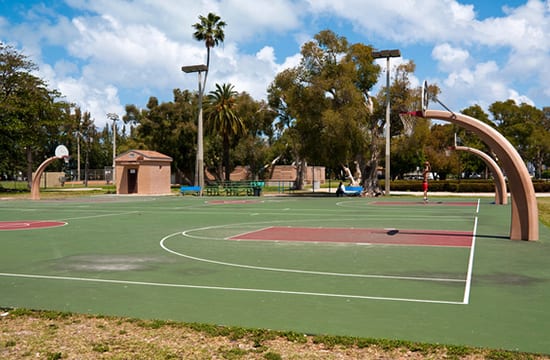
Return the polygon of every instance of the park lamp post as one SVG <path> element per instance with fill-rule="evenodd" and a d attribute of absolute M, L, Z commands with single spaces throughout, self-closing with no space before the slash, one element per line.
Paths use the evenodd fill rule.
<path fill-rule="evenodd" d="M 198 73 L 198 88 L 199 92 L 198 105 L 199 110 L 198 117 L 197 151 L 196 159 L 195 174 L 195 185 L 200 187 L 199 195 L 202 196 L 204 187 L 204 161 L 203 138 L 203 124 L 202 103 L 203 91 L 201 81 L 201 73 L 207 71 L 208 67 L 202 63 L 198 65 L 182 66 L 181 70 L 186 73 Z"/>
<path fill-rule="evenodd" d="M 374 59 L 386 58 L 386 109 L 385 132 L 385 138 L 386 142 L 385 147 L 385 195 L 390 195 L 390 139 L 391 135 L 390 126 L 390 57 L 401 57 L 400 49 L 395 49 L 393 50 L 389 50 L 373 51 L 372 55 Z"/>
<path fill-rule="evenodd" d="M 116 165 L 115 161 L 116 157 L 116 133 L 117 135 L 116 126 L 116 121 L 120 120 L 119 119 L 119 116 L 115 113 L 107 113 L 106 115 L 109 119 L 113 121 L 113 136 L 112 167 L 112 182 L 115 186 L 115 192 L 116 190 Z"/>

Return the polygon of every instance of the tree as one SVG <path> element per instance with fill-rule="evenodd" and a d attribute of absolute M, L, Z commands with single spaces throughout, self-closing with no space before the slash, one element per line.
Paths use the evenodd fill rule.
<path fill-rule="evenodd" d="M 414 72 L 416 67 L 414 62 L 410 61 L 399 65 L 395 68 L 393 81 L 390 85 L 391 111 L 390 121 L 391 139 L 391 178 L 403 177 L 405 173 L 414 171 L 427 160 L 426 147 L 429 136 L 431 122 L 426 119 L 414 117 L 402 114 L 420 109 L 420 96 L 421 91 L 420 87 L 412 88 L 410 77 Z M 411 126 L 410 133 L 406 133 L 402 117 L 408 119 L 412 122 Z M 386 90 L 384 87 L 378 95 L 378 103 L 385 102 Z M 437 92 L 438 88 L 432 87 L 431 92 Z"/>
<path fill-rule="evenodd" d="M 224 40 L 224 35 L 223 28 L 227 24 L 219 19 L 221 18 L 213 13 L 209 13 L 207 17 L 199 16 L 200 22 L 193 25 L 195 29 L 194 38 L 199 41 L 204 41 L 207 49 L 207 60 L 205 76 L 202 85 L 199 82 L 199 95 L 198 136 L 198 141 L 196 162 L 195 183 L 201 186 L 204 185 L 203 177 L 204 177 L 203 131 L 202 116 L 202 101 L 208 75 L 210 60 L 210 49 Z"/>
<path fill-rule="evenodd" d="M 518 105 L 512 100 L 508 100 L 504 102 L 495 102 L 488 108 L 492 114 L 498 130 L 515 146 L 519 153 L 526 163 L 532 165 L 532 170 L 536 170 L 540 174 L 547 155 L 550 148 L 550 142 L 549 121 L 544 111 L 524 103 Z"/>
<path fill-rule="evenodd" d="M 437 173 L 439 180 L 445 180 L 449 174 L 461 173 L 457 168 L 459 161 L 459 154 L 455 151 L 450 151 L 448 148 L 453 145 L 455 132 L 456 134 L 456 126 L 449 123 L 436 123 L 431 126 L 429 136 L 426 142 L 425 155 L 425 159 L 429 161 L 433 171 Z M 420 162 L 415 165 L 420 166 Z"/>
<path fill-rule="evenodd" d="M 458 175 L 462 175 L 464 172 L 465 177 L 469 177 L 473 173 L 489 175 L 487 167 L 484 161 L 477 156 L 466 152 L 462 152 L 458 154 L 459 158 L 460 167 Z M 491 150 L 478 136 L 473 134 L 465 129 L 454 126 L 455 130 L 455 134 L 457 145 L 465 146 L 477 149 L 491 155 Z M 489 115 L 478 105 L 474 105 L 460 111 L 464 114 L 470 116 L 495 128 L 495 124 L 489 119 Z"/>
<path fill-rule="evenodd" d="M 375 83 L 380 69 L 373 63 L 372 48 L 361 44 L 350 45 L 345 37 L 341 37 L 328 30 L 324 30 L 315 35 L 313 41 L 304 44 L 301 51 L 302 58 L 299 66 L 285 70 L 278 74 L 268 90 L 269 105 L 279 113 L 280 119 L 278 129 L 290 133 L 285 138 L 285 146 L 290 146 L 297 165 L 297 178 L 296 187 L 301 189 L 307 162 L 326 165 L 330 169 L 339 169 L 343 164 L 347 165 L 357 161 L 362 162 L 368 150 L 368 120 L 370 115 L 365 103 L 365 95 Z"/>
<path fill-rule="evenodd" d="M 231 141 L 235 136 L 244 135 L 246 128 L 242 120 L 235 114 L 235 103 L 237 95 L 233 85 L 227 84 L 220 85 L 216 83 L 216 90 L 211 92 L 208 97 L 209 103 L 206 111 L 207 115 L 207 128 L 213 133 L 218 135 L 222 138 L 223 154 L 223 163 L 225 180 L 230 180 L 231 169 L 230 156 Z"/>
<path fill-rule="evenodd" d="M 239 164 L 248 166 L 250 178 L 255 180 L 269 178 L 270 176 L 269 170 L 271 170 L 274 159 L 280 159 L 280 153 L 276 153 L 277 149 L 269 146 L 274 142 L 275 130 L 273 125 L 277 113 L 269 107 L 265 101 L 256 101 L 247 92 L 241 92 L 237 97 L 235 104 L 235 112 L 245 125 L 246 131 L 243 136 L 238 136 L 238 142 L 232 152 L 232 157 L 235 165 Z"/>
<path fill-rule="evenodd" d="M 206 17 L 201 15 L 199 17 L 200 22 L 193 25 L 195 30 L 193 37 L 198 41 L 204 41 L 207 51 L 207 62 L 206 64 L 207 68 L 204 79 L 202 89 L 204 91 L 206 83 L 210 61 L 210 50 L 215 46 L 217 46 L 224 41 L 225 35 L 223 29 L 227 24 L 217 15 L 213 13 L 209 13 Z"/>
<path fill-rule="evenodd" d="M 135 105 L 126 105 L 126 113 L 123 117 L 124 124 L 132 124 L 131 137 L 128 142 L 128 148 L 145 149 L 158 151 L 172 157 L 172 168 L 176 175 L 176 181 L 180 183 L 184 182 L 191 183 L 192 174 L 194 170 L 194 159 L 196 152 L 196 138 L 197 128 L 195 123 L 197 104 L 197 95 L 185 90 L 174 89 L 173 93 L 174 101 L 159 103 L 157 97 L 150 97 L 145 109 L 140 109 Z"/>
<path fill-rule="evenodd" d="M 38 67 L 24 55 L 18 52 L 13 47 L 0 44 L 0 147 L 9 157 L 18 158 L 22 151 L 25 155 L 27 179 L 30 188 L 35 155 L 39 158 L 51 156 L 59 141 L 59 128 L 66 119 L 68 112 L 64 110 L 69 105 L 60 100 L 61 94 L 57 91 L 48 89 L 46 82 L 32 74 Z M 3 167 L 5 168 L 7 164 L 6 160 L 2 159 Z"/>

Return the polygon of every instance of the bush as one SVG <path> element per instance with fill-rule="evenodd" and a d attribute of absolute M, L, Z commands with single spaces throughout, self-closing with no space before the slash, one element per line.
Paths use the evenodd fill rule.
<path fill-rule="evenodd" d="M 462 179 L 460 180 L 435 180 L 429 182 L 429 191 L 434 192 L 454 192 L 458 193 L 463 192 L 495 192 L 495 185 L 493 180 L 475 179 Z M 418 180 L 395 180 L 391 182 L 391 189 L 397 191 L 422 191 L 422 181 Z M 536 192 L 550 192 L 550 182 L 542 180 L 534 180 L 533 184 Z M 384 188 L 383 181 L 381 181 L 381 187 Z"/>

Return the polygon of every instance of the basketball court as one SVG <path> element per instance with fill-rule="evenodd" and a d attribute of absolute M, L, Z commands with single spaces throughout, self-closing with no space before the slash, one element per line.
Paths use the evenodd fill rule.
<path fill-rule="evenodd" d="M 490 199 L 464 198 L 433 198 L 426 204 L 416 197 L 391 197 L 386 199 L 262 197 L 255 199 L 203 197 L 88 196 L 76 200 L 0 201 L 0 306 L 53 310 L 286 330 L 308 333 L 383 338 L 550 353 L 545 324 L 550 321 L 550 268 L 547 264 L 550 253 L 550 230 L 542 225 L 540 242 L 509 241 L 510 205 L 493 205 Z"/>

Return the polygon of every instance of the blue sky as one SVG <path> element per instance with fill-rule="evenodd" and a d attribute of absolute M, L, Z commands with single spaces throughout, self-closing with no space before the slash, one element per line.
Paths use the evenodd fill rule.
<path fill-rule="evenodd" d="M 192 38 L 192 24 L 198 22 L 198 16 L 214 12 L 227 22 L 225 43 L 213 51 L 207 89 L 212 91 L 215 83 L 232 83 L 238 91 L 246 91 L 257 99 L 265 99 L 267 87 L 277 73 L 298 63 L 301 45 L 320 31 L 328 28 L 353 43 L 360 42 L 381 49 L 401 49 L 402 58 L 392 59 L 392 66 L 412 59 L 417 65 L 412 84 L 418 85 L 425 79 L 443 89 L 439 99 L 456 112 L 475 103 L 486 109 L 493 102 L 511 99 L 541 108 L 550 104 L 550 0 L 515 0 L 505 1 L 469 0 L 394 0 L 390 1 L 368 0 L 219 0 L 201 1 L 179 0 L 0 0 L 0 41 L 12 45 L 30 57 L 40 68 L 38 75 L 85 111 L 90 111 L 98 127 L 107 121 L 105 114 L 112 112 L 122 114 L 126 103 L 144 107 L 150 95 L 162 101 L 172 101 L 172 89 L 177 88 L 197 90 L 197 76 L 181 73 L 181 66 L 204 63 L 206 56 L 205 46 Z M 383 74 L 374 92 L 386 82 Z M 384 67 L 386 60 L 379 60 Z"/>

